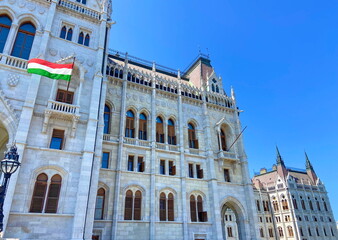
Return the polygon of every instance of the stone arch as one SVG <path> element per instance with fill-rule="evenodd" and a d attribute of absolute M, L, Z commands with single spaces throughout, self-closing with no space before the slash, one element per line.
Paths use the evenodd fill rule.
<path fill-rule="evenodd" d="M 0 15 L 7 15 L 11 18 L 12 22 L 12 23 L 16 23 L 17 20 L 17 16 L 13 10 L 5 6 L 1 6 L 0 9 Z"/>
<path fill-rule="evenodd" d="M 235 198 L 230 196 L 225 198 L 222 202 L 220 206 L 221 215 L 223 239 L 227 239 L 226 236 L 226 232 L 224 227 L 225 225 L 224 218 L 225 212 L 226 214 L 227 209 L 231 209 L 234 213 L 236 217 L 236 221 L 238 230 L 238 236 L 234 239 L 242 240 L 246 240 L 246 222 L 247 222 L 245 209 L 244 208 L 242 204 Z"/>
<path fill-rule="evenodd" d="M 170 192 L 174 194 L 175 198 L 177 195 L 176 189 L 175 191 L 173 188 L 169 187 L 165 187 L 163 188 L 158 191 L 158 195 L 162 193 L 163 192 L 165 192 L 167 194 Z"/>
<path fill-rule="evenodd" d="M 111 112 L 115 112 L 116 110 L 115 111 L 115 106 L 112 101 L 111 101 L 107 99 L 105 101 L 105 105 L 109 106 Z"/>
<path fill-rule="evenodd" d="M 146 107 L 145 109 L 144 107 L 140 109 L 138 113 L 138 115 L 142 114 L 142 113 L 146 115 L 147 119 L 150 120 L 151 116 L 150 112 Z"/>
<path fill-rule="evenodd" d="M 32 14 L 28 13 L 23 14 L 19 15 L 17 19 L 18 19 L 18 23 L 19 27 L 22 23 L 26 22 L 30 22 L 36 27 L 36 31 L 40 33 L 43 28 L 42 25 L 38 19 Z"/>
<path fill-rule="evenodd" d="M 10 144 L 14 142 L 17 129 L 18 121 L 17 117 L 14 112 L 14 111 L 10 105 L 9 106 L 7 101 L 6 101 L 2 91 L 0 89 L 0 126 L 3 126 L 3 129 L 6 130 L 6 131 L 8 135 L 8 139 L 7 144 Z"/>

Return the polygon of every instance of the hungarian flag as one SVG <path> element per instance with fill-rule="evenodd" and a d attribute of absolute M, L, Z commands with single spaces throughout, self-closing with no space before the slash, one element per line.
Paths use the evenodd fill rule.
<path fill-rule="evenodd" d="M 37 59 L 35 58 L 28 61 L 28 65 L 27 72 L 35 74 L 40 75 L 53 79 L 63 80 L 70 81 L 74 63 L 70 64 L 60 64 L 52 63 L 41 59 Z"/>

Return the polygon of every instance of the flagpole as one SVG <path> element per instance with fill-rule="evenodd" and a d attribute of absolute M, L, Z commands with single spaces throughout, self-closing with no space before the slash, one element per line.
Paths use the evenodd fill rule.
<path fill-rule="evenodd" d="M 69 88 L 72 75 L 71 75 L 67 85 L 66 95 L 66 99 L 67 97 Z M 73 57 L 72 70 L 74 68 L 75 58 L 77 57 Z"/>

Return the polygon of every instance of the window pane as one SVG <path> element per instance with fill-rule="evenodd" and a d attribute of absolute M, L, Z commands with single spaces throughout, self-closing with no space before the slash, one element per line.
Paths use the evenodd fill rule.
<path fill-rule="evenodd" d="M 51 141 L 50 148 L 53 149 L 61 149 L 62 147 L 62 140 L 63 140 L 62 138 L 54 137 L 53 137 Z"/>
<path fill-rule="evenodd" d="M 102 168 L 108 168 L 109 160 L 109 154 L 108 152 L 104 152 L 102 155 Z"/>

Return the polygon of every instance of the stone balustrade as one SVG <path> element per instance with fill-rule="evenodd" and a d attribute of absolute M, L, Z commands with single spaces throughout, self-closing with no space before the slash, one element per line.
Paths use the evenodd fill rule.
<path fill-rule="evenodd" d="M 25 70 L 27 69 L 28 61 L 25 59 L 15 57 L 3 54 L 0 54 L 0 63 L 16 68 Z"/>
<path fill-rule="evenodd" d="M 62 102 L 55 101 L 53 100 L 49 100 L 48 103 L 47 109 L 63 113 L 70 114 L 79 114 L 79 106 L 74 105 Z"/>
<path fill-rule="evenodd" d="M 98 12 L 81 5 L 67 0 L 59 0 L 58 5 L 62 7 L 86 16 L 92 18 L 99 20 L 101 19 L 101 14 Z"/>

